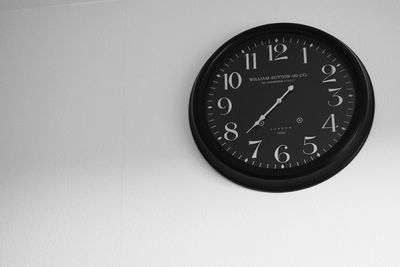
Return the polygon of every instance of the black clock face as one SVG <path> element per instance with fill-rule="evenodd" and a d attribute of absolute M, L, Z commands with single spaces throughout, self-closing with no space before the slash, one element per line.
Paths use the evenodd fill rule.
<path fill-rule="evenodd" d="M 247 164 L 261 168 L 294 168 L 310 162 L 325 154 L 342 138 L 351 122 L 357 99 L 352 78 L 345 63 L 332 49 L 317 40 L 291 34 L 273 34 L 251 39 L 232 50 L 216 65 L 208 83 L 206 103 L 204 107 L 204 114 L 207 118 L 209 129 L 221 147 L 230 155 Z"/>
<path fill-rule="evenodd" d="M 202 68 L 193 86 L 189 108 L 189 116 L 192 133 L 198 147 L 210 164 L 223 175 L 237 183 L 254 189 L 277 192 L 301 189 L 317 184 L 331 177 L 345 167 L 359 152 L 368 135 L 373 121 L 374 107 L 373 89 L 367 71 L 353 51 L 333 36 L 312 27 L 296 24 L 282 23 L 266 25 L 254 28 L 235 36 L 216 51 Z"/>

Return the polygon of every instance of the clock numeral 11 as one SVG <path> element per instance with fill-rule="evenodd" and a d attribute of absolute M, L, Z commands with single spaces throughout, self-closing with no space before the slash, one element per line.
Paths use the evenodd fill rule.
<path fill-rule="evenodd" d="M 257 68 L 256 53 L 252 53 L 252 54 L 247 53 L 245 54 L 246 66 L 246 70 L 254 69 L 258 69 Z"/>

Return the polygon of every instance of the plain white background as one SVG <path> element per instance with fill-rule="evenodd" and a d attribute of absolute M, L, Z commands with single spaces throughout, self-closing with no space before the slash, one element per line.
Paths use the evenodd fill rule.
<path fill-rule="evenodd" d="M 400 67 L 400 2 L 394 0 L 376 1 L 297 1 L 291 0 L 269 1 L 133 1 L 1 0 L 0 5 L 0 266 L 336 266 L 399 266 L 398 248 L 400 244 L 400 190 L 399 159 L 400 112 L 398 79 Z M 361 152 L 348 167 L 328 181 L 309 189 L 291 193 L 274 194 L 251 191 L 229 182 L 210 167 L 197 150 L 190 133 L 187 112 L 190 89 L 199 69 L 215 49 L 232 36 L 251 27 L 272 22 L 299 22 L 325 30 L 345 42 L 359 55 L 369 72 L 375 89 L 376 105 L 375 121 L 370 136 Z"/>

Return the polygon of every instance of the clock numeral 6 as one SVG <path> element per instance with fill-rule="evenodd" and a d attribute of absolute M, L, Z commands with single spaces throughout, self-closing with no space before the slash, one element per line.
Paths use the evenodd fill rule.
<path fill-rule="evenodd" d="M 225 140 L 229 141 L 233 141 L 237 139 L 238 137 L 238 132 L 236 131 L 237 127 L 237 124 L 233 122 L 227 122 L 225 126 L 225 131 L 224 136 Z"/>
<path fill-rule="evenodd" d="M 285 163 L 289 161 L 290 160 L 290 156 L 289 153 L 285 152 L 284 151 L 280 152 L 279 151 L 281 148 L 285 150 L 289 149 L 288 148 L 288 146 L 287 146 L 283 144 L 283 145 L 278 146 L 275 151 L 274 154 L 275 159 L 280 163 Z"/>
<path fill-rule="evenodd" d="M 262 140 L 257 140 L 259 141 L 249 141 L 249 145 L 256 145 L 256 147 L 253 153 L 251 158 L 255 159 L 257 158 L 258 150 L 261 144 Z"/>
<path fill-rule="evenodd" d="M 269 45 L 268 44 L 269 56 L 269 61 L 276 61 L 281 60 L 288 59 L 288 56 L 282 56 L 287 50 L 287 46 L 284 44 L 276 44 L 275 46 Z M 275 52 L 277 54 L 274 56 Z"/>
<path fill-rule="evenodd" d="M 229 88 L 235 89 L 239 88 L 242 82 L 242 78 L 240 74 L 237 72 L 233 72 L 229 75 L 225 73 L 223 76 L 224 76 L 224 89 L 226 90 L 231 89 Z"/>
<path fill-rule="evenodd" d="M 225 115 L 229 114 L 232 109 L 232 104 L 229 98 L 225 97 L 221 97 L 217 102 L 217 105 L 219 109 L 223 110 L 227 110 L 226 111 L 225 113 L 221 113 L 220 115 Z"/>
<path fill-rule="evenodd" d="M 311 152 L 306 151 L 306 149 L 303 149 L 303 153 L 307 155 L 311 155 L 317 152 L 317 145 L 313 143 L 309 142 L 308 141 L 313 139 L 317 137 L 315 136 L 305 136 L 304 139 L 304 146 L 310 146 L 311 148 Z"/>
<path fill-rule="evenodd" d="M 321 70 L 323 74 L 328 75 L 323 79 L 322 83 L 332 82 L 336 82 L 336 78 L 331 78 L 336 72 L 336 67 L 330 64 L 327 64 L 323 66 Z M 329 79 L 330 78 L 332 79 Z"/>

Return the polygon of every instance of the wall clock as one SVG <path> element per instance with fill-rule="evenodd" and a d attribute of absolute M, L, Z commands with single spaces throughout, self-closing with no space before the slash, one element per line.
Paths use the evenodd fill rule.
<path fill-rule="evenodd" d="M 189 115 L 191 130 L 195 141 L 202 154 L 213 167 L 224 176 L 243 186 L 254 189 L 273 192 L 281 192 L 301 189 L 315 185 L 331 177 L 344 168 L 356 155 L 363 145 L 369 133 L 373 121 L 374 109 L 374 100 L 372 84 L 365 68 L 360 60 L 352 50 L 336 38 L 318 29 L 303 25 L 288 23 L 280 23 L 256 27 L 239 34 L 225 43 L 213 54 L 202 68 L 195 81 L 190 98 Z"/>

